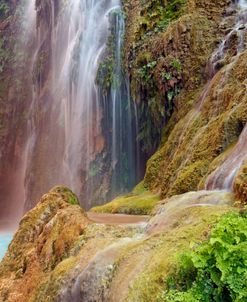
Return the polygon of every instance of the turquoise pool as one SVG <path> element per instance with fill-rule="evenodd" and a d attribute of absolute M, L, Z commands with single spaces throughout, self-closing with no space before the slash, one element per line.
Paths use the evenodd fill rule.
<path fill-rule="evenodd" d="M 1 261 L 5 254 L 7 250 L 8 246 L 12 239 L 13 235 L 12 233 L 5 233 L 1 234 L 0 232 L 0 261 Z"/>

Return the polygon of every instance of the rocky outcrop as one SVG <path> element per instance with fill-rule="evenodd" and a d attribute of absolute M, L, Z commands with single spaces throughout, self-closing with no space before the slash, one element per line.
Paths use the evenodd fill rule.
<path fill-rule="evenodd" d="M 137 102 L 140 112 L 140 122 L 139 137 L 142 147 L 149 153 L 153 152 L 155 146 L 159 146 L 157 151 L 148 161 L 144 184 L 146 188 L 159 193 L 164 197 L 204 188 L 207 182 L 207 178 L 224 160 L 226 155 L 237 141 L 246 123 L 246 77 L 247 73 L 246 58 L 247 52 L 243 49 L 239 51 L 240 43 L 237 32 L 232 30 L 236 21 L 236 7 L 229 0 L 214 4 L 210 1 L 191 1 L 187 3 L 175 1 L 160 3 L 151 0 L 144 3 L 126 1 L 125 5 L 127 16 L 126 66 L 131 76 L 131 83 L 133 98 Z M 224 54 L 224 59 L 215 64 L 213 55 L 219 44 L 226 37 L 228 39 L 223 50 Z M 157 5 L 162 15 L 167 17 L 168 24 L 164 24 L 160 27 L 162 17 L 157 14 L 152 15 L 150 11 L 157 12 Z M 246 42 L 246 32 L 242 31 L 242 41 Z"/>
<path fill-rule="evenodd" d="M 227 0 L 216 4 L 209 1 L 143 1 L 125 1 L 125 8 L 127 16 L 127 35 L 125 52 L 126 62 L 126 68 L 130 74 L 132 95 L 134 101 L 138 104 L 140 121 L 139 138 L 142 148 L 148 155 L 154 152 L 161 140 L 164 141 L 166 134 L 160 129 L 170 120 L 172 115 L 177 115 L 176 121 L 185 115 L 198 99 L 198 92 L 205 84 L 207 77 L 205 70 L 208 61 L 217 44 L 219 38 L 224 35 L 223 30 L 219 31 L 219 24 L 231 1 Z M 170 128 L 174 126 L 174 121 Z"/>
<path fill-rule="evenodd" d="M 56 187 L 47 194 L 43 196 L 36 208 L 25 215 L 21 221 L 19 229 L 15 235 L 8 252 L 1 264 L 0 271 L 1 279 L 0 291 L 1 301 L 26 301 L 27 297 L 31 297 L 44 280 L 51 278 L 59 271 L 61 274 L 75 264 L 75 257 L 70 261 L 66 261 L 74 246 L 79 237 L 83 235 L 86 227 L 90 223 L 83 210 L 79 207 L 77 198 L 70 190 L 63 187 Z M 59 282 L 58 279 L 53 282 Z M 77 254 L 75 249 L 74 254 Z"/>
<path fill-rule="evenodd" d="M 53 189 L 42 197 L 38 205 L 24 216 L 4 258 L 0 264 L 0 302 L 45 302 L 61 301 L 65 302 L 78 301 L 154 301 L 165 287 L 165 279 L 176 260 L 175 253 L 188 250 L 191 242 L 205 240 L 210 232 L 210 228 L 222 214 L 231 210 L 232 195 L 228 193 L 216 192 L 194 192 L 164 200 L 158 207 L 148 224 L 116 225 L 96 224 L 89 220 L 83 210 L 78 206 L 76 197 L 69 189 L 60 186 Z"/>

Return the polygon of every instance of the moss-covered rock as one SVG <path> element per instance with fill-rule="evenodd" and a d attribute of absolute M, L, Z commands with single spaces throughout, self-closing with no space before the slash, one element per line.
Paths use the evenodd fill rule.
<path fill-rule="evenodd" d="M 211 227 L 222 214 L 232 209 L 233 195 L 223 192 L 193 192 L 167 199 L 159 203 L 150 221 L 144 225 L 108 225 L 89 222 L 83 210 L 77 205 L 69 204 L 63 194 L 72 193 L 67 188 L 56 187 L 43 197 L 35 208 L 25 215 L 4 259 L 0 265 L 0 301 L 17 302 L 40 302 L 73 301 L 79 297 L 89 301 L 154 301 L 163 289 L 166 277 L 176 262 L 176 252 L 181 252 L 189 250 L 191 245 L 207 237 Z M 141 193 L 144 189 L 139 187 L 135 189 Z"/>
<path fill-rule="evenodd" d="M 57 186 L 47 194 L 43 196 L 37 206 L 23 217 L 18 230 L 14 236 L 7 253 L 0 265 L 0 297 L 6 296 L 8 301 L 17 301 L 13 299 L 18 294 L 18 301 L 27 301 L 36 291 L 38 285 L 58 271 L 57 266 L 63 267 L 63 272 L 68 273 L 70 265 L 63 266 L 61 263 L 70 256 L 70 250 L 73 248 L 78 237 L 82 235 L 89 222 L 84 211 L 77 205 L 71 205 L 71 199 L 78 200 L 72 191 L 65 187 L 61 186 Z M 6 279 L 11 280 L 7 286 L 4 281 Z"/>
<path fill-rule="evenodd" d="M 72 205 L 79 205 L 79 201 L 76 195 L 68 188 L 64 186 L 56 186 L 49 192 L 52 193 L 52 192 L 60 194 L 63 199 L 67 202 Z"/>
<path fill-rule="evenodd" d="M 242 166 L 234 180 L 233 189 L 235 193 L 237 198 L 240 200 L 240 204 L 245 206 L 246 204 L 247 206 L 247 162 L 245 161 Z"/>
<path fill-rule="evenodd" d="M 220 21 L 230 1 L 226 0 L 219 3 L 213 3 L 209 1 L 180 1 L 175 0 L 163 1 L 131 1 L 125 0 L 124 5 L 127 18 L 126 25 L 125 58 L 127 72 L 130 74 L 131 94 L 139 109 L 139 139 L 143 152 L 149 155 L 154 152 L 161 140 L 162 127 L 171 117 L 174 111 L 179 108 L 179 115 L 183 116 L 190 109 L 193 102 L 187 95 L 195 93 L 198 88 L 205 84 L 207 63 L 213 51 L 222 32 L 218 30 Z"/>
<path fill-rule="evenodd" d="M 178 194 L 191 190 L 195 190 L 204 183 L 206 178 L 222 161 L 225 152 L 231 152 L 231 148 L 236 142 L 246 122 L 247 116 L 246 106 L 245 85 L 247 70 L 246 60 L 247 52 L 245 52 L 232 62 L 230 66 L 225 67 L 214 77 L 209 86 L 206 86 L 198 99 L 198 109 L 193 109 L 183 118 L 177 120 L 169 134 L 157 153 L 148 161 L 144 182 L 147 187 L 152 190 L 162 190 L 162 196 Z M 172 119 L 176 120 L 175 113 Z"/>
<path fill-rule="evenodd" d="M 127 71 L 130 75 L 132 96 L 139 109 L 140 126 L 138 138 L 143 151 L 149 155 L 159 146 L 158 151 L 149 159 L 144 180 L 145 186 L 153 192 L 160 192 L 163 197 L 195 190 L 199 187 L 203 188 L 206 178 L 215 168 L 216 163 L 220 163 L 222 154 L 236 142 L 247 119 L 246 109 L 245 84 L 247 71 L 246 60 L 246 51 L 236 58 L 237 39 L 230 40 L 223 63 L 216 67 L 216 74 L 211 80 L 210 59 L 219 42 L 234 25 L 236 11 L 228 9 L 231 1 L 227 0 L 219 2 L 205 1 L 170 1 L 162 2 L 152 1 L 125 1 L 126 23 L 125 57 Z M 159 21 L 167 25 L 161 28 L 157 27 Z M 169 7 L 173 7 L 169 14 L 163 13 L 169 11 Z"/>
<path fill-rule="evenodd" d="M 160 199 L 159 195 L 157 193 L 156 195 L 150 192 L 146 192 L 141 194 L 137 194 L 131 193 L 127 195 L 118 197 L 116 198 L 112 201 L 104 205 L 95 207 L 90 210 L 97 213 L 118 213 L 122 214 L 143 215 L 149 215 L 152 211 Z"/>

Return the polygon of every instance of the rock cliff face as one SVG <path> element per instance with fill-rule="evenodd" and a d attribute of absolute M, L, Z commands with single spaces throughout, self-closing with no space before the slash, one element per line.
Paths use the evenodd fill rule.
<path fill-rule="evenodd" d="M 42 197 L 37 206 L 24 216 L 5 257 L 0 264 L 0 302 L 20 302 L 137 301 L 198 301 L 194 300 L 167 300 L 169 287 L 174 291 L 187 289 L 195 283 L 188 284 L 188 279 L 195 281 L 196 269 L 189 260 L 180 272 L 178 255 L 195 251 L 198 258 L 197 247 L 204 247 L 203 242 L 210 242 L 217 249 L 218 238 L 209 241 L 211 231 L 225 213 L 231 211 L 233 216 L 224 218 L 233 227 L 231 220 L 234 215 L 239 215 L 243 232 L 231 241 L 234 246 L 228 259 L 244 262 L 234 258 L 242 247 L 246 258 L 246 214 L 243 209 L 247 202 L 246 176 L 247 114 L 247 24 L 247 12 L 237 6 L 236 1 L 185 0 L 145 0 L 127 0 L 123 3 L 126 16 L 126 27 L 124 57 L 125 67 L 130 85 L 130 93 L 138 114 L 138 139 L 143 152 L 148 160 L 144 180 L 129 195 L 118 198 L 105 206 L 94 208 L 95 212 L 150 214 L 149 220 L 140 224 L 120 224 L 94 223 L 79 205 L 78 197 L 64 186 L 56 187 Z M 41 83 L 37 108 L 42 109 L 50 97 L 46 84 L 50 78 L 50 56 L 51 38 L 47 32 L 51 1 L 37 1 L 38 23 L 45 42 L 39 50 L 47 54 L 43 68 L 34 77 Z M 233 279 L 232 271 L 207 272 L 207 277 L 212 273 L 208 283 L 215 289 L 224 278 Z M 42 147 L 33 157 L 34 163 L 41 162 L 34 157 L 44 157 L 43 148 L 48 148 L 51 153 L 60 145 L 46 146 L 44 135 Z M 52 117 L 50 110 L 37 114 L 37 121 L 45 125 Z M 29 180 L 34 189 L 45 189 L 37 176 Z M 228 294 L 226 301 L 235 301 L 229 293 L 232 287 L 219 288 L 223 296 Z M 201 267 L 208 261 L 194 257 Z M 53 1 L 55 12 L 59 9 L 59 1 Z M 235 232 L 223 227 L 224 237 L 229 230 L 231 236 Z M 51 159 L 51 169 L 60 162 L 59 156 L 55 164 Z M 175 283 L 183 276 L 182 283 Z M 241 266 L 240 273 L 247 270 Z M 208 301 L 213 301 L 214 293 Z M 245 244 L 238 244 L 242 239 Z"/>
<path fill-rule="evenodd" d="M 241 29 L 241 23 L 246 23 L 246 16 L 239 14 L 231 1 L 223 1 L 216 3 L 209 1 L 169 1 L 163 4 L 153 1 L 143 3 L 127 1 L 125 5 L 128 18 L 126 49 L 126 63 L 130 74 L 132 91 L 141 111 L 140 116 L 140 137 L 144 148 L 151 152 L 155 142 L 160 144 L 158 150 L 148 161 L 144 184 L 147 188 L 160 193 L 164 197 L 199 189 L 210 186 L 210 182 L 207 178 L 225 159 L 226 155 L 238 140 L 246 122 L 246 75 L 247 71 L 246 58 L 246 32 L 245 25 Z M 168 24 L 163 24 L 164 16 L 168 16 Z"/>
<path fill-rule="evenodd" d="M 141 132 L 140 136 L 143 148 L 148 151 L 152 151 L 151 146 L 157 147 L 161 139 L 162 126 L 173 116 L 177 114 L 179 119 L 188 112 L 191 107 L 197 102 L 199 90 L 204 86 L 207 80 L 206 65 L 220 38 L 224 36 L 218 29 L 226 10 L 230 6 L 230 1 L 224 1 L 217 4 L 206 1 L 184 1 L 147 1 L 141 2 L 137 1 L 131 2 L 125 1 L 125 7 L 127 14 L 126 62 L 131 78 L 131 86 L 134 99 L 140 103 L 140 124 Z"/>

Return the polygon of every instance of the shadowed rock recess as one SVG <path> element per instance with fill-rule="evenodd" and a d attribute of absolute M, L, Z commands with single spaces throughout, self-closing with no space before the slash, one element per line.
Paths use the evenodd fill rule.
<path fill-rule="evenodd" d="M 0 180 L 1 186 L 14 184 L 13 169 L 29 188 L 27 204 L 35 207 L 24 215 L 3 259 L 0 263 L 0 302 L 228 302 L 247 302 L 247 67 L 247 1 L 177 0 L 123 0 L 121 5 L 117 2 L 117 9 L 109 18 L 116 21 L 109 29 L 110 38 L 99 35 L 104 41 L 104 51 L 97 55 L 98 70 L 92 83 L 97 93 L 91 97 L 95 101 L 100 94 L 105 98 L 93 107 L 92 118 L 100 124 L 77 138 L 87 151 L 82 154 L 86 162 L 74 158 L 75 154 L 66 149 L 66 131 L 62 140 L 64 154 L 57 158 L 49 157 L 48 166 L 44 167 L 45 156 L 60 148 L 59 142 L 48 148 L 46 144 L 49 133 L 42 134 L 42 147 L 36 149 L 32 156 L 34 168 L 27 169 L 25 178 L 19 165 L 6 164 L 9 155 L 15 154 L 17 164 L 29 133 L 17 111 L 24 115 L 31 92 L 20 91 L 21 105 L 15 110 L 2 103 L 16 86 L 5 87 L 5 82 L 14 65 L 10 58 L 6 58 L 3 73 L 4 81 L 0 88 L 0 116 L 5 132 L 0 124 Z M 61 117 L 57 105 L 49 109 L 48 101 L 56 97 L 48 94 L 53 66 L 50 49 L 44 49 L 50 54 L 40 75 L 39 84 L 38 103 L 34 109 L 37 128 L 40 121 L 44 127 L 47 116 L 53 128 L 52 113 L 56 114 L 58 125 Z M 58 39 L 62 25 L 68 16 L 56 23 L 60 15 L 55 15 L 54 24 L 47 22 L 54 9 L 62 15 L 68 3 L 80 3 L 73 0 L 36 1 L 39 25 L 49 48 L 56 41 L 50 28 L 55 26 Z M 64 170 L 61 176 L 58 168 L 62 160 L 77 168 L 76 185 L 83 187 L 77 197 L 67 186 L 56 186 L 38 201 L 29 199 L 43 188 L 64 181 L 72 171 Z M 15 29 L 16 1 L 11 1 L 11 11 L 3 11 L 5 1 L 0 0 L 0 33 L 3 37 Z M 121 194 L 143 174 L 143 180 L 128 194 L 119 196 L 102 205 L 115 189 L 110 186 L 119 187 Z M 89 132 L 95 142 L 94 149 L 83 144 L 83 139 Z M 12 212 L 18 201 L 11 198 L 11 208 L 4 204 L 2 218 L 8 211 Z M 81 90 L 78 74 L 68 87 L 73 99 L 75 82 Z M 82 209 L 94 205 L 87 198 L 96 199 L 95 206 L 88 213 Z M 7 127 L 7 118 L 12 113 L 16 122 Z M 4 26 L 5 12 L 13 22 Z M 115 102 L 118 98 L 126 102 L 118 108 Z M 1 47 L 12 47 L 7 38 Z M 77 21 L 73 19 L 70 28 L 73 33 Z M 29 79 L 25 77 L 19 87 L 25 86 Z M 24 45 L 32 50 L 32 39 Z M 89 193 L 85 188 L 88 183 L 93 184 Z M 11 141 L 3 152 L 2 143 Z M 133 141 L 133 150 L 125 143 Z M 70 136 L 69 141 L 72 147 L 75 142 Z M 84 43 L 81 35 L 77 43 Z M 8 177 L 4 181 L 4 170 Z M 113 31 L 119 34 L 114 38 Z M 82 116 L 78 113 L 78 122 Z"/>

